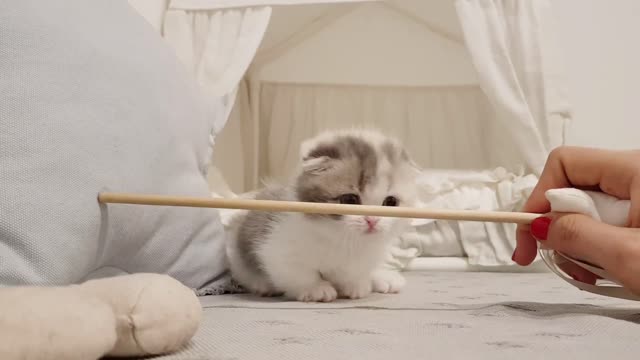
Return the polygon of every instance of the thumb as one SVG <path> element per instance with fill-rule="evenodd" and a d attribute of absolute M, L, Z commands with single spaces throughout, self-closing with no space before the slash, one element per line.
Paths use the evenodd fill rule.
<path fill-rule="evenodd" d="M 531 225 L 531 234 L 547 248 L 566 254 L 571 257 L 603 268 L 611 275 L 622 282 L 632 274 L 636 274 L 639 252 L 640 238 L 637 231 L 633 229 L 618 227 L 600 222 L 588 216 L 580 214 L 561 214 L 553 213 L 545 217 L 541 217 L 534 220 Z"/>

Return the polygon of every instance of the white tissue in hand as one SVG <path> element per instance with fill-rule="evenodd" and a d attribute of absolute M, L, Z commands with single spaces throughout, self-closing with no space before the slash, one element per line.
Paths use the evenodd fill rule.
<path fill-rule="evenodd" d="M 550 202 L 552 211 L 556 212 L 571 213 L 578 213 L 586 215 L 608 224 L 616 226 L 626 226 L 630 204 L 630 200 L 622 200 L 607 194 L 599 192 L 585 191 L 572 188 L 564 188 L 562 189 L 554 189 L 546 191 L 546 197 Z"/>
<path fill-rule="evenodd" d="M 596 220 L 615 226 L 626 226 L 630 204 L 630 200 L 621 200 L 615 197 L 599 192 L 584 191 L 572 188 L 548 190 L 545 194 L 550 203 L 552 212 L 563 213 L 577 213 L 589 216 Z M 621 298 L 631 300 L 640 300 L 640 298 L 627 290 L 609 276 L 603 269 L 594 267 L 549 249 L 542 248 L 539 253 L 547 265 L 554 273 L 566 281 L 582 290 L 606 296 Z M 558 256 L 574 263 L 610 281 L 606 286 L 586 284 L 566 277 L 556 263 Z"/>

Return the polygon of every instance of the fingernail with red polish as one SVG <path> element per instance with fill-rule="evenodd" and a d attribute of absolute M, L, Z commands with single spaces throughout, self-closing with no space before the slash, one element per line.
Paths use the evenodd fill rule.
<path fill-rule="evenodd" d="M 530 230 L 533 236 L 539 240 L 546 240 L 547 238 L 549 226 L 551 222 L 551 219 L 546 217 L 539 217 L 534 219 L 530 226 Z"/>
<path fill-rule="evenodd" d="M 571 275 L 571 276 L 575 281 L 582 282 L 586 282 L 578 276 L 576 275 Z"/>
<path fill-rule="evenodd" d="M 515 250 L 514 251 L 511 258 L 512 261 L 515 262 L 516 253 L 517 249 Z"/>

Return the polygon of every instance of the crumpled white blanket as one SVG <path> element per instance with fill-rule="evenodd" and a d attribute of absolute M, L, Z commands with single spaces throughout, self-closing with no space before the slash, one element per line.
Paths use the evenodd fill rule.
<path fill-rule="evenodd" d="M 395 254 L 396 266 L 403 268 L 414 256 L 427 257 L 466 257 L 470 265 L 491 267 L 505 265 L 512 265 L 511 257 L 515 248 L 515 224 L 481 222 L 417 219 L 412 222 L 412 228 L 401 237 Z M 503 168 L 497 168 L 493 170 L 478 171 L 474 170 L 425 170 L 418 179 L 420 207 L 443 209 L 506 211 L 517 211 L 521 208 L 538 181 L 537 176 L 511 173 Z"/>

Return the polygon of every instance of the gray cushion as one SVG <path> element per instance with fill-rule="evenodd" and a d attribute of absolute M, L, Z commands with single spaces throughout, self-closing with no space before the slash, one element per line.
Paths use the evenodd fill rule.
<path fill-rule="evenodd" d="M 124 0 L 87 0 L 50 1 L 23 0 L 0 2 L 0 284 L 67 284 L 95 277 L 137 272 L 168 273 L 194 289 L 225 282 L 223 232 L 217 211 L 212 209 L 154 207 L 126 205 L 99 206 L 96 199 L 98 192 L 103 190 L 201 196 L 209 195 L 205 174 L 210 156 L 210 135 L 213 125 L 214 99 L 201 100 L 194 82 L 183 69 L 167 44 Z"/>

